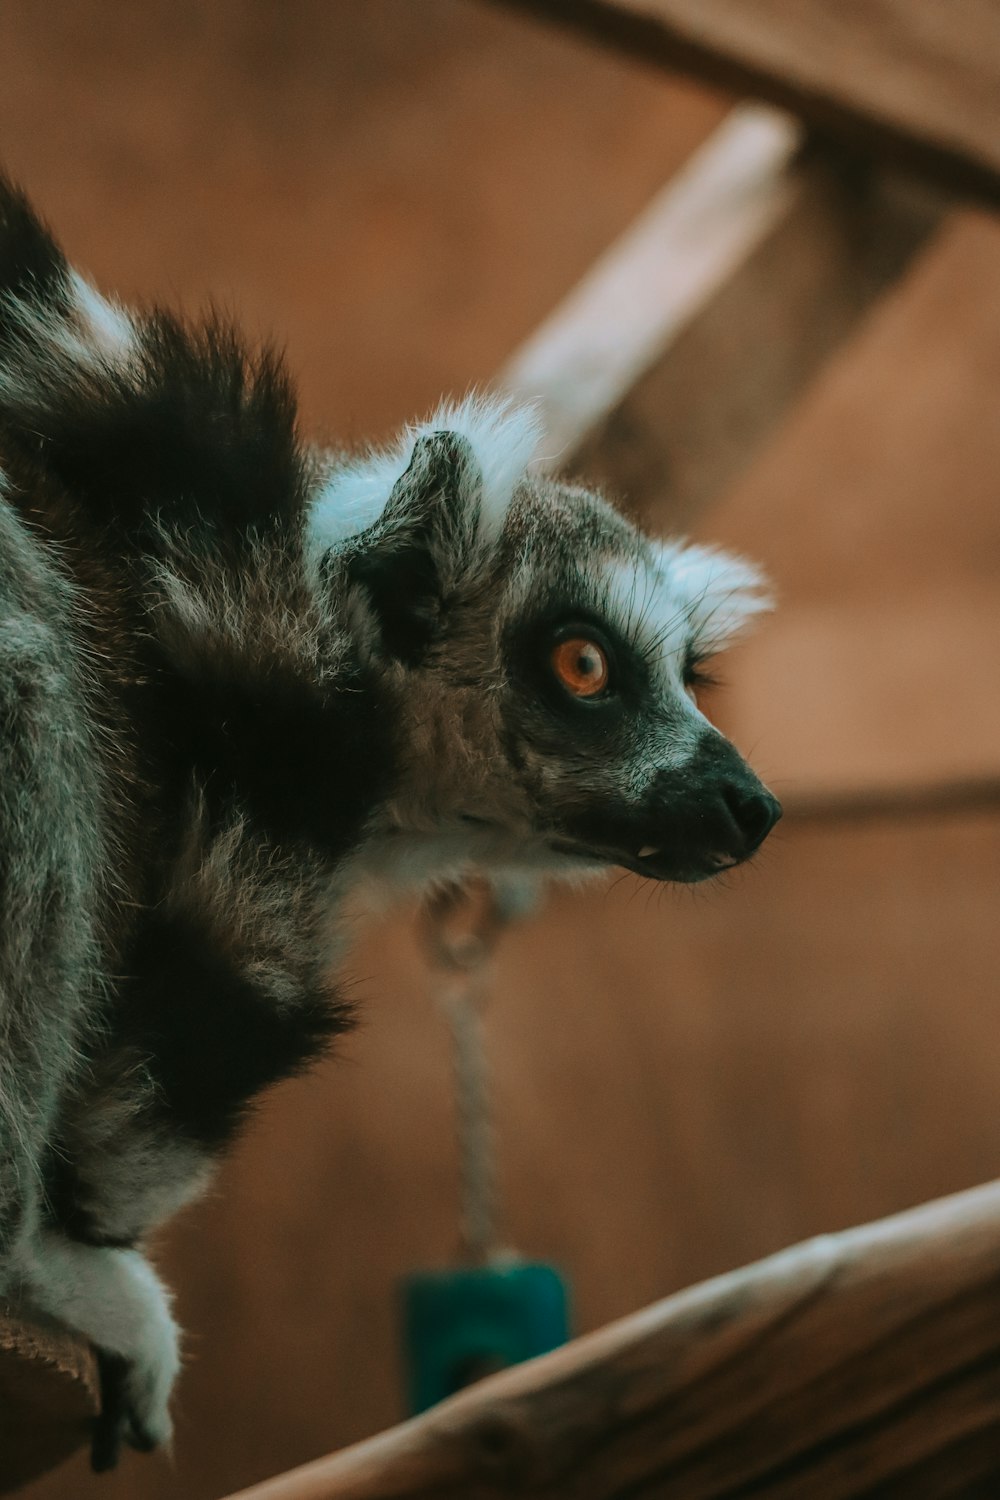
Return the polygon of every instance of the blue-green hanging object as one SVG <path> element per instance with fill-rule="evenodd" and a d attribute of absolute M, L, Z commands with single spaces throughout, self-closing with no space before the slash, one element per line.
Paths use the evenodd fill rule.
<path fill-rule="evenodd" d="M 404 1339 L 410 1413 L 418 1413 L 486 1375 L 548 1351 L 565 1342 L 568 1336 L 568 1295 L 563 1279 L 553 1266 L 510 1259 L 507 1263 L 415 1273 L 406 1278 L 402 1286 Z"/>
<path fill-rule="evenodd" d="M 465 1264 L 459 1267 L 411 1273 L 402 1283 L 403 1344 L 410 1411 L 419 1412 L 486 1375 L 553 1349 L 569 1338 L 569 1292 L 563 1276 L 551 1265 L 526 1262 L 500 1246 L 497 1238 L 492 1143 L 482 1025 L 486 962 L 501 928 L 518 911 L 517 894 L 482 885 L 439 892 L 426 909 L 426 933 L 432 961 L 439 974 L 439 999 L 452 1031 L 462 1206 L 461 1230 Z"/>

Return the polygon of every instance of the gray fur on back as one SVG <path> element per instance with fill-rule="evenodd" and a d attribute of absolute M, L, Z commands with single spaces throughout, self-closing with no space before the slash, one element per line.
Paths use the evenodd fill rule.
<path fill-rule="evenodd" d="M 88 703 L 86 666 L 77 647 L 75 590 L 21 523 L 0 493 L 0 908 L 0 1199 L 0 1291 L 5 1257 L 17 1237 L 31 1232 L 38 1215 L 42 1160 L 66 1083 L 78 1064 L 79 1045 L 103 981 L 95 927 L 96 909 L 113 863 L 104 845 L 103 776 Z"/>

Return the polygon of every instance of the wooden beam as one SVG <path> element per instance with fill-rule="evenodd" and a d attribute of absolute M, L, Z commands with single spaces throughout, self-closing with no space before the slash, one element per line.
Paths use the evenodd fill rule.
<path fill-rule="evenodd" d="M 694 0 L 504 0 L 517 9 L 568 26 L 629 55 L 789 109 L 805 121 L 880 159 L 922 172 L 946 189 L 1000 205 L 1000 0 L 963 0 L 956 6 L 937 0 L 812 0 Z"/>
<path fill-rule="evenodd" d="M 814 374 L 926 240 L 939 221 L 939 200 L 881 175 L 838 149 L 803 146 L 801 132 L 787 116 L 761 105 L 737 108 L 649 208 L 507 363 L 498 377 L 503 388 L 539 404 L 547 436 L 545 463 L 603 485 L 661 528 L 684 529 L 734 477 Z"/>
<path fill-rule="evenodd" d="M 733 112 L 516 353 L 500 373 L 500 384 L 539 403 L 551 461 L 554 466 L 596 426 L 717 293 L 788 211 L 795 185 L 789 169 L 802 144 L 802 132 L 789 117 L 770 109 L 748 105 Z"/>
<path fill-rule="evenodd" d="M 344 1452 L 240 1493 L 234 1500 L 476 1500 L 519 1494 L 597 1500 L 652 1496 L 660 1500 L 731 1500 L 748 1496 L 803 1500 L 898 1496 L 921 1500 L 1000 1493 L 1000 1184 L 995 1183 L 859 1229 L 822 1237 L 687 1291 L 529 1364 L 490 1379 L 409 1423 Z"/>
<path fill-rule="evenodd" d="M 99 1402 L 96 1360 L 90 1347 L 77 1336 L 43 1319 L 28 1316 L 6 1303 L 0 1301 L 0 1494 L 7 1494 L 62 1462 L 67 1456 L 89 1441 L 91 1419 L 97 1414 Z"/>
<path fill-rule="evenodd" d="M 994 774 L 908 785 L 870 786 L 863 788 L 794 794 L 784 799 L 784 818 L 795 822 L 833 826 L 845 824 L 862 825 L 874 822 L 928 818 L 967 817 L 971 814 L 995 815 L 1000 813 L 1000 776 Z"/>

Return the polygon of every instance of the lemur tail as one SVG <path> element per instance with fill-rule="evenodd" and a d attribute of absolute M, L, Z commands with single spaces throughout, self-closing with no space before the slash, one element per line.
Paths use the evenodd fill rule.
<path fill-rule="evenodd" d="M 296 524 L 304 503 L 307 468 L 296 432 L 296 403 L 280 359 L 271 349 L 248 349 L 231 325 L 217 316 L 191 327 L 160 309 L 135 315 L 101 294 L 75 270 L 18 189 L 0 181 L 0 413 L 8 459 L 19 452 L 44 469 L 95 519 L 156 549 L 156 532 L 164 527 L 188 534 L 208 529 L 224 547 Z"/>

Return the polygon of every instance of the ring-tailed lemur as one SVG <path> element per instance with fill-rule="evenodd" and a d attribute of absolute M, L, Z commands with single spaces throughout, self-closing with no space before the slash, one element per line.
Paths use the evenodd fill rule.
<path fill-rule="evenodd" d="M 648 539 L 593 492 L 535 476 L 529 466 L 537 435 L 531 413 L 497 400 L 469 399 L 408 430 L 391 451 L 348 458 L 310 450 L 296 435 L 294 398 L 276 357 L 248 349 L 219 321 L 192 330 L 164 312 L 130 315 L 79 278 L 17 191 L 0 194 L 0 1290 L 77 1328 L 100 1352 L 105 1404 L 94 1434 L 94 1466 L 109 1467 L 123 1442 L 145 1449 L 166 1441 L 179 1352 L 168 1297 L 140 1247 L 146 1232 L 199 1192 L 251 1101 L 265 1086 L 306 1066 L 348 1025 L 349 1009 L 331 985 L 344 893 L 364 881 L 411 887 L 473 868 L 570 874 L 616 864 L 656 880 L 699 881 L 750 856 L 779 816 L 778 805 L 692 698 L 701 667 L 764 603 L 754 569 L 720 552 Z"/>

